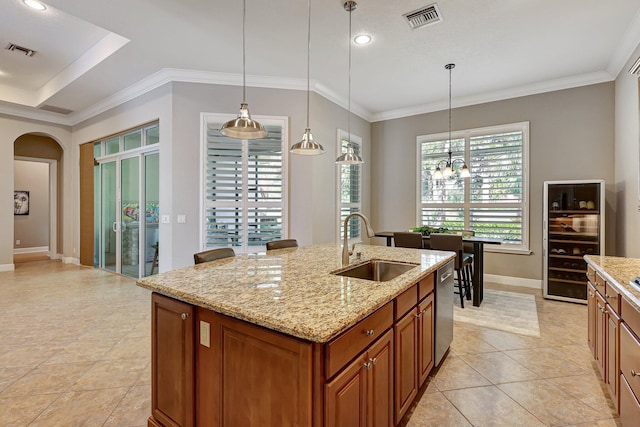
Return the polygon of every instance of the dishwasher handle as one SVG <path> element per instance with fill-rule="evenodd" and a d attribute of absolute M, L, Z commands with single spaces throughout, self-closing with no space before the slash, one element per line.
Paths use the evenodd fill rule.
<path fill-rule="evenodd" d="M 441 283 L 447 281 L 453 274 L 453 269 L 446 269 L 448 270 L 444 271 L 440 277 L 440 281 Z"/>

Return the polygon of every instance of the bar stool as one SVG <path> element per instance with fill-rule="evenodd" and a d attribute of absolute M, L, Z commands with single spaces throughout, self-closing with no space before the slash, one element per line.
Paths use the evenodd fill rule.
<path fill-rule="evenodd" d="M 201 252 L 194 254 L 194 260 L 195 264 L 199 264 L 216 260 L 235 256 L 235 251 L 231 248 L 225 247 L 223 248 L 218 248 Z"/>
<path fill-rule="evenodd" d="M 287 248 L 298 247 L 298 244 L 296 239 L 282 239 L 284 240 L 279 240 L 267 242 L 266 245 L 266 250 L 271 250 Z"/>
<path fill-rule="evenodd" d="M 456 253 L 455 266 L 457 278 L 457 284 L 459 291 L 455 293 L 460 295 L 460 299 L 461 307 L 464 308 L 464 300 L 465 296 L 470 300 L 471 292 L 471 280 L 469 267 L 473 262 L 473 256 L 468 256 L 464 254 L 462 236 L 460 235 L 434 233 L 430 235 L 431 248 L 437 250 L 452 251 Z"/>
<path fill-rule="evenodd" d="M 423 247 L 423 243 L 422 234 L 417 232 L 394 232 L 394 243 L 395 247 L 413 248 L 422 249 Z"/>

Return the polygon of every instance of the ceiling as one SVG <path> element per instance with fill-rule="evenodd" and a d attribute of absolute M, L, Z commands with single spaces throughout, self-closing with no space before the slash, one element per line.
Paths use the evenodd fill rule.
<path fill-rule="evenodd" d="M 361 0 L 353 14 L 353 34 L 368 33 L 374 38 L 368 46 L 352 46 L 352 110 L 367 120 L 374 121 L 445 109 L 448 102 L 448 73 L 443 66 L 453 61 L 453 107 L 614 80 L 640 41 L 640 3 L 636 0 L 438 0 L 442 22 L 412 30 L 401 15 L 430 4 L 434 0 Z M 28 9 L 20 0 L 0 0 L 0 112 L 72 125 L 169 81 L 191 81 L 242 85 L 242 1 L 216 0 L 47 0 L 45 12 Z M 246 52 L 247 100 L 251 103 L 251 86 L 306 89 L 307 2 L 303 0 L 247 0 Z M 312 0 L 311 69 L 312 89 L 346 108 L 348 89 L 348 16 L 341 0 Z M 4 49 L 10 42 L 37 51 L 33 56 Z"/>

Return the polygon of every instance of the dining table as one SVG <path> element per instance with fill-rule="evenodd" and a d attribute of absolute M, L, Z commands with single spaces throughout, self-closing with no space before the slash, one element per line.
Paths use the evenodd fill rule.
<path fill-rule="evenodd" d="M 462 237 L 464 242 L 473 244 L 473 255 L 474 253 L 472 286 L 473 292 L 473 306 L 479 307 L 483 299 L 483 278 L 484 272 L 483 268 L 484 262 L 483 263 L 484 245 L 487 244 L 499 245 L 503 243 L 500 239 L 477 236 L 468 236 L 463 235 Z M 375 237 L 379 237 L 386 238 L 386 246 L 392 246 L 394 233 L 393 231 L 375 232 Z M 423 241 L 428 242 L 431 237 L 427 235 L 422 235 Z"/>

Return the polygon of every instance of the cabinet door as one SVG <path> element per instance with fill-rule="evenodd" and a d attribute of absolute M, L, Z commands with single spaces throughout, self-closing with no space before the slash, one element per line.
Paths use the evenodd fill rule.
<path fill-rule="evenodd" d="M 369 364 L 369 368 L 367 389 L 368 393 L 367 404 L 367 427 L 383 427 L 392 426 L 393 420 L 393 335 L 390 329 L 383 337 L 371 346 L 368 352 Z"/>
<path fill-rule="evenodd" d="M 400 421 L 417 394 L 417 383 L 418 379 L 417 368 L 417 307 L 410 311 L 400 320 L 394 325 L 395 385 L 395 420 L 396 424 Z"/>
<path fill-rule="evenodd" d="M 605 349 L 606 353 L 605 362 L 605 382 L 608 386 L 611 398 L 616 409 L 619 410 L 619 402 L 618 398 L 619 394 L 620 368 L 619 370 L 619 348 L 620 318 L 612 311 L 611 306 L 607 303 L 605 311 L 606 324 L 605 343 Z"/>
<path fill-rule="evenodd" d="M 590 282 L 588 283 L 587 298 L 588 326 L 588 344 L 591 351 L 593 357 L 596 358 L 596 321 L 597 317 L 596 300 L 596 291 L 594 286 Z"/>
<path fill-rule="evenodd" d="M 418 323 L 418 338 L 417 342 L 418 350 L 418 373 L 419 377 L 418 388 L 423 384 L 434 365 L 434 295 L 432 292 L 428 297 L 419 304 L 418 308 L 419 312 Z"/>
<path fill-rule="evenodd" d="M 152 297 L 152 417 L 165 427 L 189 427 L 194 425 L 194 351 L 193 334 L 194 328 L 193 309 L 191 305 L 154 293 Z"/>
<path fill-rule="evenodd" d="M 624 427 L 637 426 L 638 421 L 640 418 L 640 403 L 636 398 L 624 375 L 621 375 L 620 380 L 620 409 L 619 409 L 621 425 Z"/>
<path fill-rule="evenodd" d="M 605 342 L 604 338 L 606 327 L 606 316 L 604 312 L 606 305 L 604 300 L 600 293 L 596 293 L 596 314 L 595 337 L 596 346 L 595 347 L 595 358 L 598 369 L 604 381 L 605 377 Z"/>
<path fill-rule="evenodd" d="M 367 394 L 367 371 L 366 367 L 369 362 L 366 358 L 366 353 L 358 357 L 331 381 L 325 385 L 325 427 L 366 427 Z"/>

